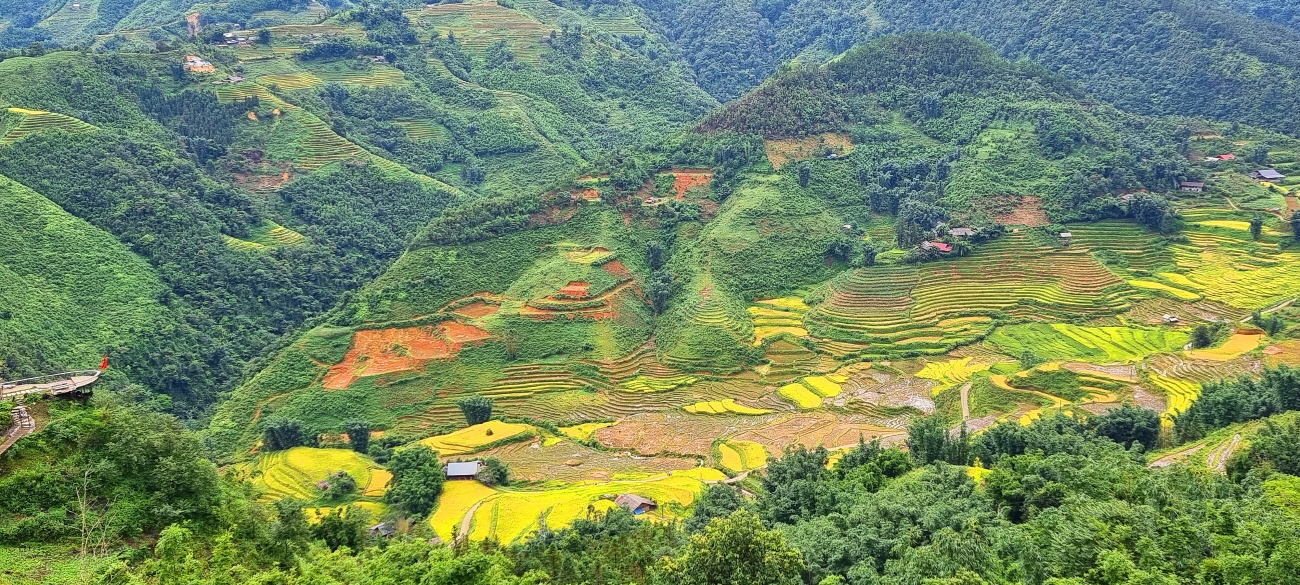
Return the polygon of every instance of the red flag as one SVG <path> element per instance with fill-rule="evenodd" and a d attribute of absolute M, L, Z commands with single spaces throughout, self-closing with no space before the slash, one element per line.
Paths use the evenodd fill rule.
<path fill-rule="evenodd" d="M 108 369 L 109 365 L 108 357 L 105 355 L 99 368 L 100 370 L 104 370 Z"/>

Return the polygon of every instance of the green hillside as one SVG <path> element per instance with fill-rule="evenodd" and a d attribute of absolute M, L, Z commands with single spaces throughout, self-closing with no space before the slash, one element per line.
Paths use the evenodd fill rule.
<path fill-rule="evenodd" d="M 108 351 L 130 346 L 166 312 L 158 301 L 166 289 L 151 267 L 110 235 L 73 216 L 39 194 L 5 177 L 0 180 L 0 317 L 0 379 L 13 379 L 72 369 L 90 369 L 98 366 L 98 359 Z"/>

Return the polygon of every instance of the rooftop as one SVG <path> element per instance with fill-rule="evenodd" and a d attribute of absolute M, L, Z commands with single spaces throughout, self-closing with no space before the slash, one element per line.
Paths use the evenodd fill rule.
<path fill-rule="evenodd" d="M 446 465 L 445 470 L 447 476 L 473 476 L 478 472 L 483 462 L 477 460 L 466 462 L 451 462 Z"/>

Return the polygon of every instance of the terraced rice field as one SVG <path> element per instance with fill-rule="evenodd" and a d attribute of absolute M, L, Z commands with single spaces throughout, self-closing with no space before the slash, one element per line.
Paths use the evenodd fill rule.
<path fill-rule="evenodd" d="M 1200 293 L 1207 298 L 1248 310 L 1263 309 L 1285 300 L 1295 298 L 1300 287 L 1300 271 L 1293 269 L 1300 261 L 1300 253 L 1279 250 L 1250 241 L 1248 234 L 1234 237 L 1218 232 L 1202 232 L 1189 230 L 1185 233 L 1191 243 L 1171 246 L 1177 264 L 1187 278 L 1203 287 Z"/>
<path fill-rule="evenodd" d="M 684 410 L 693 414 L 727 414 L 731 413 L 745 415 L 757 415 L 768 414 L 772 412 L 771 410 L 752 408 L 737 404 L 734 399 L 727 398 L 723 400 L 697 403 L 683 407 Z"/>
<path fill-rule="evenodd" d="M 1153 374 L 1149 377 L 1152 384 L 1165 393 L 1167 406 L 1161 422 L 1166 426 L 1172 426 L 1172 416 L 1186 410 L 1199 395 L 1201 390 L 1201 385 L 1195 382 L 1163 376 L 1158 374 Z"/>
<path fill-rule="evenodd" d="M 0 146 L 6 145 L 21 139 L 26 136 L 43 131 L 60 130 L 71 132 L 84 132 L 98 130 L 97 127 L 73 117 L 51 112 L 10 107 L 9 112 L 21 115 L 22 117 L 18 124 L 0 139 Z"/>
<path fill-rule="evenodd" d="M 617 389 L 626 392 L 655 393 L 669 391 L 694 384 L 698 378 L 685 375 L 679 375 L 666 378 L 655 378 L 644 376 L 638 376 L 619 385 Z"/>
<path fill-rule="evenodd" d="M 323 80 L 310 72 L 294 72 L 292 73 L 286 73 L 262 75 L 257 78 L 257 82 L 262 85 L 267 86 L 274 84 L 285 90 L 295 90 L 309 88 L 314 86 L 324 84 Z"/>
<path fill-rule="evenodd" d="M 1263 333 L 1250 333 L 1236 332 L 1223 345 L 1213 348 L 1186 351 L 1187 356 L 1193 359 L 1224 361 L 1233 359 L 1259 347 L 1266 337 Z"/>
<path fill-rule="evenodd" d="M 754 345 L 761 345 L 763 340 L 781 333 L 786 333 L 800 337 L 808 335 L 808 331 L 803 328 L 803 316 L 810 309 L 801 299 L 792 297 L 756 301 L 756 305 L 746 308 L 753 320 L 755 340 Z"/>
<path fill-rule="evenodd" d="M 477 481 L 456 480 L 443 483 L 443 491 L 437 502 L 437 507 L 429 517 L 429 522 L 436 535 L 445 542 L 452 542 L 456 536 L 463 518 L 479 502 L 500 492 Z"/>
<path fill-rule="evenodd" d="M 1121 362 L 1137 360 L 1156 353 L 1181 349 L 1189 340 L 1187 333 L 1161 329 L 1140 329 L 1125 327 L 1088 327 L 1057 323 L 1053 324 L 1021 324 L 1001 327 L 988 337 L 988 341 L 996 345 L 1005 353 L 1012 356 L 1019 356 L 1025 351 L 1032 351 L 1038 356 L 1055 360 L 1076 360 L 1106 362 Z"/>
<path fill-rule="evenodd" d="M 1128 263 L 1131 269 L 1150 271 L 1172 264 L 1173 259 L 1169 251 L 1156 243 L 1157 235 L 1129 221 L 1109 220 L 1092 223 L 1082 224 L 1072 224 L 1068 226 L 1072 236 L 1072 247 L 1091 250 L 1111 250 L 1120 254 Z"/>
<path fill-rule="evenodd" d="M 935 361 L 927 362 L 923 368 L 916 374 L 917 377 L 935 380 L 941 383 L 932 390 L 932 395 L 937 396 L 943 391 L 968 381 L 972 375 L 989 369 L 990 364 L 984 363 L 972 363 L 973 357 L 965 357 L 949 361 Z"/>
<path fill-rule="evenodd" d="M 509 49 L 521 60 L 536 61 L 540 59 L 543 39 L 553 30 L 558 30 L 559 26 L 543 24 L 530 19 L 522 13 L 499 5 L 495 0 L 469 0 L 463 3 L 431 5 L 420 11 L 410 13 L 412 20 L 431 27 L 445 36 L 448 31 L 453 32 L 468 52 L 480 54 L 495 42 L 505 40 Z"/>
<path fill-rule="evenodd" d="M 254 469 L 261 474 L 255 477 L 254 484 L 264 490 L 264 499 L 277 499 L 292 497 L 307 500 L 315 499 L 321 494 L 314 484 L 334 472 L 347 471 L 365 490 L 365 495 L 382 494 L 383 486 L 391 476 L 378 465 L 352 450 L 297 447 L 292 449 L 261 454 L 254 465 Z"/>
<path fill-rule="evenodd" d="M 797 382 L 788 384 L 778 389 L 778 394 L 803 409 L 815 408 L 821 405 L 826 398 L 832 398 L 839 395 L 842 391 L 842 384 L 848 379 L 841 376 L 812 376 L 803 378 Z"/>
<path fill-rule="evenodd" d="M 229 236 L 222 233 L 222 239 L 227 246 L 233 249 L 241 251 L 262 251 L 268 248 L 264 244 L 240 239 Z"/>
<path fill-rule="evenodd" d="M 423 120 L 397 120 L 394 123 L 402 127 L 406 132 L 408 138 L 413 141 L 417 141 L 440 140 L 446 138 L 446 132 L 441 126 L 434 122 Z"/>
<path fill-rule="evenodd" d="M 420 443 L 433 449 L 444 457 L 469 454 L 482 449 L 488 444 L 537 432 L 535 428 L 528 425 L 491 420 L 487 422 L 461 429 L 450 434 L 431 437 L 421 440 Z"/>
<path fill-rule="evenodd" d="M 751 441 L 726 441 L 718 445 L 718 459 L 721 467 L 732 472 L 740 472 L 760 467 L 766 465 L 769 454 L 764 446 Z"/>
<path fill-rule="evenodd" d="M 469 538 L 476 540 L 494 538 L 504 543 L 514 542 L 544 526 L 553 531 L 568 526 L 577 518 L 586 517 L 590 509 L 603 510 L 611 508 L 614 503 L 601 497 L 611 494 L 632 493 L 655 500 L 660 508 L 648 516 L 660 518 L 677 518 L 691 505 L 706 486 L 705 482 L 725 480 L 725 475 L 716 469 L 701 468 L 693 470 L 676 472 L 669 476 L 632 481 L 617 481 L 587 485 L 580 485 L 554 490 L 519 492 L 501 492 L 484 499 L 473 516 Z"/>
<path fill-rule="evenodd" d="M 558 428 L 565 435 L 572 438 L 585 441 L 590 440 L 593 434 L 600 429 L 612 425 L 612 421 L 603 423 L 588 423 Z"/>
<path fill-rule="evenodd" d="M 370 66 L 364 69 L 335 71 L 319 71 L 315 73 L 323 82 L 334 82 L 375 87 L 402 84 L 405 80 L 404 73 L 400 70 L 392 67 L 382 66 Z"/>

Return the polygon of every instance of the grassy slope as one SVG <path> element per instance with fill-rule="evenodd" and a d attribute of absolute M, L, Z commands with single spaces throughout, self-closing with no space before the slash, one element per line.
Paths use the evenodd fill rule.
<path fill-rule="evenodd" d="M 164 288 L 150 266 L 108 234 L 71 215 L 35 191 L 0 176 L 0 341 L 41 350 L 52 363 L 65 367 L 95 367 L 99 356 L 108 348 L 128 345 L 133 337 L 163 311 L 157 300 Z"/>

